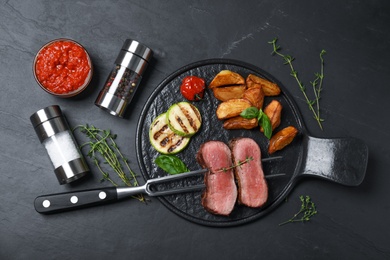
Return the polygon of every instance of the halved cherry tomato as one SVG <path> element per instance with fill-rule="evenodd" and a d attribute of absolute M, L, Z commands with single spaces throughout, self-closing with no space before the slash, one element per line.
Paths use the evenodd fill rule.
<path fill-rule="evenodd" d="M 198 101 L 203 99 L 205 88 L 205 82 L 203 79 L 196 76 L 188 76 L 184 78 L 180 87 L 180 91 L 184 98 L 185 98 L 190 101 Z"/>

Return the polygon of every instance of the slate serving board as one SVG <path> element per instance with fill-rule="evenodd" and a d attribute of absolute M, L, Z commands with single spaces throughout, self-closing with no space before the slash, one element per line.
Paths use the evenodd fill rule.
<path fill-rule="evenodd" d="M 145 179 L 155 178 L 168 175 L 153 162 L 160 155 L 149 142 L 149 128 L 154 118 L 167 111 L 170 105 L 185 100 L 180 93 L 180 86 L 183 78 L 192 75 L 204 78 L 207 86 L 219 71 L 224 70 L 234 71 L 245 77 L 249 74 L 254 74 L 276 83 L 283 90 L 279 96 L 265 98 L 264 107 L 273 99 L 278 100 L 283 105 L 281 125 L 274 132 L 291 125 L 297 128 L 299 132 L 293 142 L 284 149 L 275 153 L 274 155 L 283 156 L 284 159 L 263 163 L 265 175 L 281 173 L 285 173 L 285 176 L 268 179 L 269 195 L 267 203 L 262 208 L 250 208 L 238 204 L 229 216 L 222 216 L 214 215 L 206 211 L 201 204 L 202 191 L 159 197 L 160 201 L 169 209 L 180 216 L 188 220 L 202 225 L 220 227 L 240 225 L 257 219 L 269 213 L 278 206 L 302 177 L 311 176 L 320 177 L 346 185 L 353 186 L 359 185 L 363 181 L 368 159 L 368 148 L 362 141 L 349 138 L 327 139 L 320 139 L 308 135 L 297 107 L 285 87 L 275 78 L 263 70 L 252 65 L 240 61 L 223 59 L 211 59 L 193 63 L 181 68 L 162 81 L 148 99 L 141 113 L 137 128 L 136 139 L 136 147 L 137 157 L 142 174 Z M 192 171 L 200 168 L 195 156 L 201 144 L 210 140 L 219 140 L 227 143 L 232 139 L 240 136 L 253 138 L 261 148 L 263 159 L 270 156 L 267 151 L 269 142 L 257 128 L 250 130 L 225 130 L 222 126 L 223 122 L 217 119 L 215 111 L 220 102 L 213 95 L 208 89 L 203 100 L 193 103 L 201 113 L 203 122 L 200 131 L 193 136 L 188 147 L 177 155 Z M 202 183 L 204 177 L 198 176 L 172 183 L 162 185 L 159 189 L 170 189 Z"/>

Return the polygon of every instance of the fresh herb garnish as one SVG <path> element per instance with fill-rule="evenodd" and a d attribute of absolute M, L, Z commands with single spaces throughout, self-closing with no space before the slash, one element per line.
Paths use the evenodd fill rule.
<path fill-rule="evenodd" d="M 100 159 L 103 159 L 103 164 L 108 164 L 117 174 L 126 186 L 139 186 L 136 175 L 129 165 L 128 160 L 124 157 L 114 139 L 116 139 L 116 135 L 112 134 L 109 130 L 104 130 L 94 127 L 96 126 L 85 124 L 87 125 L 80 125 L 75 128 L 75 130 L 78 129 L 88 137 L 89 141 L 80 146 L 82 148 L 88 145 L 90 149 L 86 155 L 91 158 L 103 176 L 102 181 L 106 180 L 110 182 L 115 186 L 119 186 L 110 176 L 108 172 L 104 170 L 100 163 Z M 136 196 L 132 196 L 142 202 L 146 201 L 143 195 L 135 195 Z M 125 173 L 124 169 L 128 169 L 129 175 Z"/>
<path fill-rule="evenodd" d="M 281 47 L 275 43 L 279 40 L 276 38 L 269 43 L 273 46 L 273 50 L 272 54 L 275 54 L 283 58 L 285 62 L 283 63 L 290 66 L 291 71 L 290 76 L 294 77 L 309 107 L 309 110 L 311 110 L 321 130 L 323 129 L 322 122 L 325 120 L 321 118 L 320 113 L 320 101 L 323 82 L 324 76 L 324 61 L 323 57 L 326 53 L 325 49 L 321 51 L 319 56 L 320 56 L 321 65 L 320 73 L 315 73 L 315 79 L 310 82 L 313 88 L 315 98 L 312 101 L 309 97 L 306 92 L 306 88 L 298 76 L 298 72 L 294 68 L 292 63 L 294 59 L 291 55 L 285 55 L 279 52 Z"/>
<path fill-rule="evenodd" d="M 174 174 L 178 174 L 186 172 L 190 171 L 189 170 L 182 160 L 176 156 L 174 155 L 159 155 L 155 160 L 156 165 L 162 169 L 166 172 L 173 175 Z M 216 171 L 220 172 L 227 172 L 227 171 L 236 167 L 240 167 L 248 162 L 253 160 L 253 156 L 252 158 L 251 156 L 246 158 L 246 159 L 242 161 L 238 161 L 237 164 L 227 167 L 221 168 Z"/>
<path fill-rule="evenodd" d="M 166 172 L 170 174 L 177 174 L 187 172 L 189 171 L 187 167 L 181 159 L 174 155 L 159 155 L 155 160 L 156 165 L 158 166 Z"/>
<path fill-rule="evenodd" d="M 236 167 L 240 167 L 245 164 L 253 160 L 253 158 L 254 157 L 250 156 L 248 157 L 244 160 L 242 161 L 238 160 L 237 164 L 233 165 L 229 167 L 225 167 L 218 170 L 218 171 L 227 172 L 227 171 L 232 169 Z"/>
<path fill-rule="evenodd" d="M 302 204 L 300 210 L 290 219 L 284 222 L 279 224 L 279 226 L 290 223 L 297 222 L 303 222 L 308 221 L 312 218 L 311 217 L 318 213 L 317 212 L 316 207 L 314 202 L 312 202 L 310 196 L 302 196 L 302 195 L 298 198 L 300 198 Z"/>
<path fill-rule="evenodd" d="M 241 112 L 240 116 L 244 118 L 249 119 L 257 118 L 258 120 L 259 125 L 263 127 L 264 131 L 264 135 L 269 139 L 271 138 L 272 134 L 272 126 L 269 117 L 261 110 L 263 109 L 258 109 L 255 107 L 250 107 Z"/>
<path fill-rule="evenodd" d="M 257 118 L 259 115 L 259 109 L 258 109 L 255 107 L 250 107 L 241 112 L 240 116 L 247 119 Z"/>

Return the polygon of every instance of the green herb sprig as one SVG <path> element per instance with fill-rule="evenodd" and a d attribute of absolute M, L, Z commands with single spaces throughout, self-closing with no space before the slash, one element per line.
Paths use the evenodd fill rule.
<path fill-rule="evenodd" d="M 182 160 L 176 156 L 174 155 L 159 155 L 155 160 L 156 165 L 166 172 L 170 174 L 178 174 L 186 172 L 190 171 L 189 170 Z M 227 167 L 222 168 L 217 170 L 217 172 L 227 172 L 227 171 L 236 167 L 240 167 L 245 164 L 253 160 L 253 156 L 252 158 L 251 156 L 246 158 L 246 159 L 242 161 L 238 161 L 237 164 Z"/>
<path fill-rule="evenodd" d="M 81 145 L 81 149 L 84 147 L 89 146 L 90 150 L 88 151 L 87 156 L 91 158 L 103 176 L 102 181 L 106 180 L 110 182 L 115 186 L 119 185 L 110 177 L 109 173 L 102 168 L 101 164 L 100 159 L 103 159 L 103 163 L 108 165 L 115 171 L 122 181 L 126 186 L 139 186 L 135 172 L 131 169 L 128 163 L 128 160 L 124 157 L 115 141 L 117 135 L 112 134 L 109 130 L 104 130 L 94 127 L 96 126 L 86 124 L 75 127 L 75 130 L 78 129 L 88 137 L 89 141 Z M 142 202 L 146 201 L 144 195 L 137 195 L 132 196 Z M 126 168 L 129 174 L 124 173 Z"/>
<path fill-rule="evenodd" d="M 302 195 L 299 197 L 302 204 L 300 210 L 290 219 L 286 221 L 279 224 L 279 226 L 281 226 L 289 223 L 298 222 L 302 222 L 309 221 L 317 212 L 316 207 L 314 202 L 312 202 L 310 196 L 302 196 Z"/>
<path fill-rule="evenodd" d="M 258 120 L 259 125 L 263 127 L 264 131 L 264 135 L 269 139 L 271 138 L 272 134 L 272 126 L 269 118 L 262 110 L 255 107 L 250 107 L 241 112 L 240 116 L 244 118 L 249 119 L 257 118 Z"/>
<path fill-rule="evenodd" d="M 315 79 L 309 83 L 312 85 L 314 94 L 314 100 L 310 99 L 306 92 L 306 89 L 302 81 L 299 79 L 298 74 L 293 65 L 294 58 L 289 55 L 285 55 L 279 52 L 281 48 L 280 46 L 276 44 L 278 39 L 276 38 L 268 43 L 273 46 L 273 50 L 272 54 L 275 54 L 283 58 L 285 65 L 289 65 L 291 71 L 290 76 L 294 77 L 309 107 L 309 110 L 313 112 L 314 117 L 318 124 L 321 130 L 323 130 L 322 122 L 325 120 L 320 117 L 320 101 L 322 88 L 323 84 L 324 74 L 324 61 L 323 57 L 326 53 L 325 49 L 320 51 L 320 73 L 315 73 Z"/>
<path fill-rule="evenodd" d="M 233 165 L 229 167 L 225 167 L 218 170 L 217 172 L 227 172 L 227 171 L 237 167 L 240 167 L 245 164 L 253 160 L 253 158 L 254 157 L 250 156 L 248 157 L 244 160 L 242 161 L 238 160 L 237 164 Z"/>

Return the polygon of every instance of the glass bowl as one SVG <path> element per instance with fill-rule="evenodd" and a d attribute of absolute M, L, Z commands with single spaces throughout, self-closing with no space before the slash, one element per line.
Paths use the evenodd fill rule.
<path fill-rule="evenodd" d="M 85 90 L 91 81 L 93 73 L 93 68 L 90 56 L 85 48 L 80 44 L 72 39 L 60 38 L 51 41 L 42 46 L 35 56 L 33 64 L 33 71 L 34 77 L 39 86 L 46 92 L 56 97 L 65 98 L 73 97 L 79 94 Z"/>

